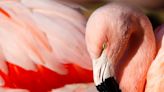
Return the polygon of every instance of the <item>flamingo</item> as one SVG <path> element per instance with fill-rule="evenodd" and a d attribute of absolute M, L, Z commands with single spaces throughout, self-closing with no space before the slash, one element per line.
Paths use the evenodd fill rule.
<path fill-rule="evenodd" d="M 51 0 L 43 1 L 34 0 L 34 1 L 23 0 L 19 1 L 0 1 L 0 15 L 2 19 L 0 22 L 1 36 L 0 41 L 0 66 L 1 74 L 0 81 L 0 85 L 4 87 L 19 88 L 23 89 L 14 89 L 2 88 L 0 91 L 5 92 L 29 92 L 23 88 L 30 90 L 30 92 L 44 92 L 49 91 L 53 88 L 61 87 L 67 83 L 88 82 L 92 82 L 92 74 L 91 68 L 92 68 L 89 56 L 86 49 L 88 50 L 93 62 L 94 81 L 96 85 L 101 84 L 106 78 L 114 78 L 119 84 L 120 89 L 124 92 L 143 92 L 144 88 L 148 69 L 155 56 L 156 50 L 156 46 L 151 24 L 145 15 L 138 10 L 122 4 L 113 3 L 105 6 L 99 9 L 91 16 L 87 25 L 86 37 L 87 49 L 85 45 L 84 37 L 85 33 L 84 31 L 86 20 L 80 13 L 75 10 L 74 4 L 60 2 Z M 92 83 L 87 85 L 92 87 L 87 90 L 80 90 L 82 91 L 91 92 L 96 92 Z M 52 92 L 61 92 L 65 91 L 68 92 L 67 85 L 65 90 L 59 88 Z M 146 90 L 149 89 L 149 81 L 146 85 Z M 149 71 L 153 71 L 153 62 Z M 79 84 L 83 85 L 85 89 L 87 84 Z M 148 76 L 147 79 L 149 80 L 153 79 Z M 73 87 L 80 86 L 75 84 Z M 28 77 L 28 80 L 23 80 Z M 30 86 L 34 83 L 33 87 Z M 60 9 L 56 7 L 62 7 Z M 60 32 L 66 32 L 63 34 Z M 35 87 L 41 87 L 39 88 L 33 88 Z M 87 74 L 87 76 L 83 77 Z"/>
<path fill-rule="evenodd" d="M 2 0 L 4 1 L 0 1 L 0 45 L 0 81 L 1 87 L 7 88 L 14 88 L 12 89 L 18 88 L 17 91 L 25 89 L 29 90 L 31 92 L 46 92 L 56 88 L 64 86 L 65 84 L 78 83 L 87 83 L 93 81 L 92 76 L 92 67 L 91 60 L 87 51 L 84 36 L 85 32 L 86 18 L 80 13 L 76 7 L 70 7 L 76 5 L 69 3 L 65 3 L 52 0 L 31 0 L 33 1 L 25 0 L 15 0 L 11 1 L 7 0 Z M 5 91 L 6 89 L 1 88 Z M 13 90 L 9 89 L 7 90 Z"/>
<path fill-rule="evenodd" d="M 100 92 L 109 92 L 105 90 L 107 89 L 111 92 L 120 92 L 120 90 L 123 92 L 143 92 L 146 81 L 146 77 L 149 67 L 155 56 L 156 52 L 156 44 L 154 35 L 151 24 L 149 20 L 142 12 L 137 9 L 125 4 L 119 3 L 111 3 L 109 4 L 104 6 L 96 10 L 90 17 L 87 23 L 86 32 L 86 40 L 87 48 L 92 59 L 93 66 L 93 70 L 94 82 L 98 88 Z M 119 88 L 113 89 L 116 87 L 112 87 L 112 84 L 117 85 L 116 81 L 119 85 Z M 106 89 L 100 88 L 98 87 L 103 84 L 104 85 L 106 85 Z M 112 88 L 109 87 L 111 86 Z"/>

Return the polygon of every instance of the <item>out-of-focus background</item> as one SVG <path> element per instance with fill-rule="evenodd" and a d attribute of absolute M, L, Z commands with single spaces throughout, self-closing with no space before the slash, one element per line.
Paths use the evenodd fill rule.
<path fill-rule="evenodd" d="M 148 16 L 153 26 L 153 30 L 154 29 L 161 24 L 163 24 L 164 22 L 164 0 L 64 0 L 66 1 L 70 1 L 68 2 L 72 1 L 80 4 L 86 8 L 86 11 L 83 12 L 88 18 L 89 16 L 93 11 L 99 7 L 100 7 L 108 3 L 113 2 L 119 2 L 128 3 L 132 5 L 136 6 L 141 9 L 142 9 L 144 13 Z"/>

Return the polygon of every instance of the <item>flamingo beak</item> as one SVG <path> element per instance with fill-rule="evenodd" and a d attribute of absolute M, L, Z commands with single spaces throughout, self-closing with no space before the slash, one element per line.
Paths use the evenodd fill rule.
<path fill-rule="evenodd" d="M 93 59 L 93 69 L 94 81 L 99 92 L 121 92 L 121 89 L 120 91 L 119 86 L 116 80 L 115 81 L 114 72 L 114 67 L 111 61 L 107 56 L 107 52 L 106 49 L 104 49 L 100 57 L 96 59 Z"/>

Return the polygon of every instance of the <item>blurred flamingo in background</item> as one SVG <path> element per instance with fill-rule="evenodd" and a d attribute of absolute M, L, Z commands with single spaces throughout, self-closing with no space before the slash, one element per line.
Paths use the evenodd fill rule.
<path fill-rule="evenodd" d="M 53 88 L 57 88 L 65 85 L 71 83 L 79 83 L 92 82 L 92 70 L 91 72 L 92 67 L 89 56 L 86 49 L 84 35 L 86 20 L 76 9 L 69 7 L 74 4 L 64 3 L 51 0 L 35 0 L 31 1 L 27 0 L 16 1 L 9 1 L 0 1 L 0 46 L 0 64 L 1 86 L 5 87 L 27 89 L 33 92 L 44 92 L 49 91 Z"/>

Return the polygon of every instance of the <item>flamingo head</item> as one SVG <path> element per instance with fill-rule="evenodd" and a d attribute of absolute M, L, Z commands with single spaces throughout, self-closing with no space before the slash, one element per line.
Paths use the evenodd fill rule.
<path fill-rule="evenodd" d="M 138 32 L 138 30 L 144 30 L 143 24 L 142 23 L 142 19 L 146 25 L 147 18 L 141 13 L 141 12 L 134 8 L 133 7 L 118 3 L 111 3 L 101 8 L 100 8 L 93 13 L 90 17 L 87 24 L 86 33 L 86 42 L 88 51 L 92 59 L 93 63 L 93 69 L 94 81 L 96 85 L 101 85 L 102 83 L 107 81 L 108 87 L 106 88 L 111 88 L 111 92 L 118 92 L 119 88 L 116 79 L 117 81 L 116 72 L 116 68 L 118 63 L 123 56 L 127 49 L 128 43 L 129 45 L 129 40 L 132 36 L 133 33 L 138 34 L 140 35 L 139 40 L 144 34 L 142 31 Z M 114 87 L 115 84 L 118 87 Z M 113 86 L 109 84 L 111 83 Z M 115 88 L 117 89 L 112 89 Z"/>

